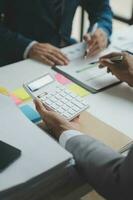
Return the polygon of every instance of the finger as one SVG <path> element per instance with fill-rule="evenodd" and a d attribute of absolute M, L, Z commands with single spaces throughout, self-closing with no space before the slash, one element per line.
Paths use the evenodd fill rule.
<path fill-rule="evenodd" d="M 44 114 L 45 116 L 48 112 L 42 103 L 42 102 L 37 99 L 34 100 L 34 101 L 36 108 L 37 111 L 39 112 L 43 119 L 44 116 Z"/>
<path fill-rule="evenodd" d="M 45 45 L 47 44 L 39 44 L 41 45 L 37 45 L 39 46 L 35 49 L 45 55 L 46 53 L 50 53 L 51 54 L 55 52 L 58 54 L 60 54 L 62 60 L 66 62 L 64 63 L 68 63 L 69 61 L 69 59 L 60 51 L 61 50 L 49 44 Z"/>
<path fill-rule="evenodd" d="M 106 60 L 101 63 L 106 67 L 107 67 L 107 73 L 110 73 L 111 71 L 112 75 L 115 75 L 119 80 L 121 78 L 120 73 L 121 75 L 121 70 L 119 69 L 119 65 L 118 67 L 115 63 L 114 65 L 110 60 Z"/>
<path fill-rule="evenodd" d="M 97 47 L 97 43 L 92 43 L 94 44 L 88 45 L 88 49 L 86 51 L 86 55 L 89 56 L 90 56 L 93 50 L 93 48 L 96 48 Z"/>
<path fill-rule="evenodd" d="M 108 59 L 113 57 L 116 56 L 122 55 L 122 53 L 113 52 L 111 53 L 101 57 L 100 60 L 105 58 L 109 58 Z"/>
<path fill-rule="evenodd" d="M 62 56 L 63 55 L 57 52 L 54 51 L 53 50 L 52 55 L 58 59 L 58 62 L 56 62 L 62 65 L 65 65 L 69 64 L 69 61 Z M 59 62 L 59 61 L 63 63 L 62 64 L 60 63 Z"/>
<path fill-rule="evenodd" d="M 51 50 L 51 53 L 55 52 L 61 56 L 63 60 L 67 61 L 68 63 L 69 60 L 65 54 L 59 49 L 53 46 L 52 46 L 50 50 Z M 49 50 L 49 52 L 50 52 L 50 51 Z"/>
<path fill-rule="evenodd" d="M 60 59 L 59 58 L 54 56 L 55 55 L 49 54 L 46 55 L 48 59 L 56 64 L 60 65 L 64 65 L 64 62 Z"/>
<path fill-rule="evenodd" d="M 114 65 L 114 63 L 109 60 L 111 59 L 103 59 L 100 61 L 99 68 L 103 68 L 108 67 L 109 63 L 110 64 Z"/>
<path fill-rule="evenodd" d="M 107 73 L 110 73 L 111 71 L 108 67 L 107 69 Z"/>
<path fill-rule="evenodd" d="M 97 43 L 93 43 L 92 45 L 89 45 L 89 50 L 90 52 L 94 50 L 92 49 L 98 48 L 98 47 Z"/>
<path fill-rule="evenodd" d="M 101 63 L 102 65 L 107 67 L 112 71 L 113 69 L 113 71 L 117 70 L 117 65 L 113 63 L 108 59 L 105 59 L 101 61 Z"/>
<path fill-rule="evenodd" d="M 50 50 L 41 49 L 37 52 L 39 56 L 40 54 L 41 62 L 42 62 L 51 66 L 55 66 L 57 64 L 62 65 L 66 63 L 64 60 L 65 59 L 61 56 L 59 56 L 61 55 L 54 52 L 56 51 Z"/>
<path fill-rule="evenodd" d="M 97 49 L 94 49 L 92 53 L 91 52 L 90 56 L 94 56 L 100 53 L 101 50 L 100 50 L 96 48 Z"/>
<path fill-rule="evenodd" d="M 56 63 L 46 57 L 47 56 L 41 55 L 40 58 L 41 62 L 42 62 L 47 65 L 54 67 Z"/>
<path fill-rule="evenodd" d="M 98 43 L 96 39 L 92 38 L 91 37 L 91 41 L 90 39 L 88 46 L 89 44 L 89 49 L 93 48 L 96 44 L 97 46 L 97 42 Z"/>
<path fill-rule="evenodd" d="M 81 115 L 78 116 L 72 120 L 70 121 L 73 122 L 77 122 L 78 123 L 80 119 L 79 120 L 80 116 Z"/>
<path fill-rule="evenodd" d="M 90 48 L 89 56 L 93 56 L 99 53 L 101 50 L 98 45 L 95 45 L 91 50 Z"/>
<path fill-rule="evenodd" d="M 101 69 L 107 67 L 105 66 L 101 64 L 100 63 L 98 67 Z"/>
<path fill-rule="evenodd" d="M 88 43 L 91 39 L 91 38 L 90 34 L 85 34 L 83 37 L 83 39 L 86 40 L 84 41 Z"/>
<path fill-rule="evenodd" d="M 59 49 L 54 52 L 56 52 L 62 57 L 64 57 L 62 58 L 66 60 L 69 61 L 68 57 Z"/>
<path fill-rule="evenodd" d="M 50 60 L 48 60 L 45 56 L 45 55 L 44 51 L 40 50 L 36 50 L 38 51 L 32 56 L 32 59 L 38 60 L 40 62 L 51 66 L 55 66 L 55 63 Z"/>

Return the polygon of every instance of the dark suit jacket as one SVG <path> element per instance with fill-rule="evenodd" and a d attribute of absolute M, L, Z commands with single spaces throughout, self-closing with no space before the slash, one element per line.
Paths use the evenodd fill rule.
<path fill-rule="evenodd" d="M 108 200 L 132 200 L 133 198 L 133 148 L 132 148 L 127 157 L 124 157 L 120 154 L 116 152 L 109 147 L 103 144 L 95 139 L 88 136 L 83 135 L 81 136 L 76 136 L 68 140 L 68 141 L 66 145 L 66 149 L 71 152 L 74 156 L 76 162 L 80 173 L 82 173 L 91 185 L 98 192 Z"/>
<path fill-rule="evenodd" d="M 72 42 L 71 37 L 72 23 L 75 12 L 77 8 L 80 4 L 84 7 L 89 14 L 89 18 L 91 23 L 90 29 L 96 21 L 100 25 L 98 26 L 103 28 L 109 36 L 112 31 L 112 13 L 109 4 L 109 0 L 63 0 L 63 12 L 62 16 L 60 20 L 60 26 L 57 26 L 55 19 L 55 9 L 53 5 L 53 0 L 0 0 L 0 12 L 5 14 L 5 17 L 0 24 L 0 57 L 7 62 L 11 62 L 16 61 L 23 59 L 23 54 L 25 49 L 31 41 L 36 40 L 40 42 L 50 43 L 58 47 L 60 43 L 61 38 L 63 38 L 69 46 Z"/>

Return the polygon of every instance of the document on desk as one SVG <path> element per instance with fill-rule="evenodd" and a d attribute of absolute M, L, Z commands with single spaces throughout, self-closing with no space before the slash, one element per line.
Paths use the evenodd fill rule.
<path fill-rule="evenodd" d="M 4 171 L 0 173 L 0 192 L 25 182 L 41 174 L 42 174 L 55 167 L 57 168 L 60 166 L 65 167 L 66 165 L 73 156 L 59 146 L 57 142 L 55 141 L 43 131 L 27 119 L 22 113 L 9 98 L 2 95 L 0 95 L 0 140 L 1 140 L 17 148 L 21 149 L 22 153 L 21 157 L 17 160 Z"/>
<path fill-rule="evenodd" d="M 97 56 L 85 59 L 84 57 L 86 48 L 86 44 L 84 43 L 79 43 L 72 46 L 64 48 L 62 50 L 70 60 L 70 62 L 68 66 L 57 66 L 56 65 L 55 70 L 61 73 L 70 79 L 86 89 L 94 93 L 99 91 L 112 85 L 116 84 L 120 82 L 117 78 L 110 73 L 107 73 L 107 69 L 106 68 L 102 69 L 99 69 L 98 66 L 99 64 L 97 63 L 100 57 L 112 51 L 113 51 L 113 49 L 109 49 L 103 52 Z"/>

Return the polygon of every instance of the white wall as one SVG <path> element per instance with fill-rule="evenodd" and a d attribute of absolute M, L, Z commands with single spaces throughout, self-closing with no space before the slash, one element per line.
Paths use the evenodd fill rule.
<path fill-rule="evenodd" d="M 116 14 L 128 19 L 131 17 L 133 4 L 133 0 L 110 0 L 111 4 L 111 6 L 113 10 Z M 76 13 L 75 16 L 73 24 L 72 37 L 76 38 L 79 42 L 80 38 L 81 21 L 81 8 L 78 8 Z M 84 27 L 84 33 L 86 32 L 89 25 L 88 18 L 87 14 L 85 14 Z M 126 26 L 126 24 L 119 22 L 114 21 L 114 28 L 119 28 L 117 27 L 122 28 L 124 26 Z"/>
<path fill-rule="evenodd" d="M 110 3 L 111 1 L 111 5 L 112 7 L 114 12 L 119 15 L 125 18 L 130 19 L 131 17 L 133 4 L 133 0 L 111 0 Z"/>

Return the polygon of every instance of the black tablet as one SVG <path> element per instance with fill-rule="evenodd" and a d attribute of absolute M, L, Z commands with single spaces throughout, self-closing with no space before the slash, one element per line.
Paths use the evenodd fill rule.
<path fill-rule="evenodd" d="M 0 141 L 0 172 L 1 172 L 13 162 L 21 155 L 21 151 L 18 149 L 2 141 Z"/>

